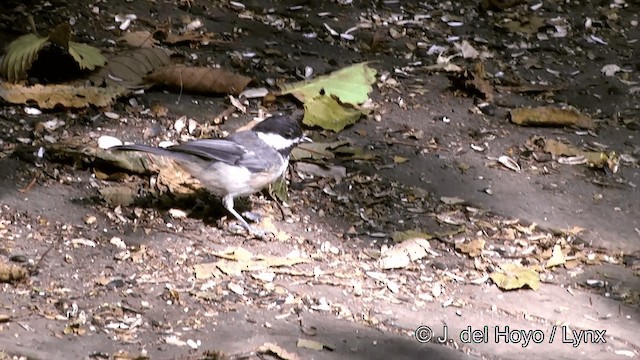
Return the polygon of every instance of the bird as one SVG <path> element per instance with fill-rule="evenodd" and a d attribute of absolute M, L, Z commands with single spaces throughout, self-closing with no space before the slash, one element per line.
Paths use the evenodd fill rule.
<path fill-rule="evenodd" d="M 281 177 L 287 169 L 292 149 L 302 142 L 313 142 L 303 132 L 300 123 L 287 115 L 274 115 L 263 120 L 250 129 L 236 132 L 225 138 L 199 139 L 163 148 L 135 144 L 114 146 L 109 150 L 122 151 L 134 151 L 169 157 L 196 179 L 211 193 L 221 198 L 224 208 L 235 217 L 250 234 L 261 236 L 265 233 L 250 226 L 247 222 L 234 208 L 234 198 L 248 196 L 263 189 Z"/>

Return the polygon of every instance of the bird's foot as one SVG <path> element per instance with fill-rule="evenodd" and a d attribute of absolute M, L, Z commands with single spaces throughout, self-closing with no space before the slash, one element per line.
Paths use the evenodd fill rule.
<path fill-rule="evenodd" d="M 233 224 L 229 226 L 229 230 L 232 234 L 237 235 L 243 234 L 246 231 L 251 238 L 255 238 L 257 239 L 266 241 L 271 239 L 276 235 L 272 232 L 251 226 L 246 227 L 242 225 L 238 224 Z"/>
<path fill-rule="evenodd" d="M 262 220 L 263 216 L 257 213 L 249 211 L 247 211 L 242 213 L 243 218 L 249 220 L 249 221 L 254 223 L 258 223 Z"/>

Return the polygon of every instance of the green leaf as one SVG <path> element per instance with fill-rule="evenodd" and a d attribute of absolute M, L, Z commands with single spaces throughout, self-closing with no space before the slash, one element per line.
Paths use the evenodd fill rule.
<path fill-rule="evenodd" d="M 330 150 L 350 144 L 348 141 L 336 141 L 328 143 L 318 142 L 308 143 L 302 144 L 292 150 L 291 154 L 291 158 L 295 160 L 308 159 L 322 160 L 323 159 L 331 159 L 335 158 L 334 153 Z"/>
<path fill-rule="evenodd" d="M 360 110 L 344 106 L 331 96 L 321 95 L 304 102 L 305 111 L 303 123 L 309 126 L 316 126 L 336 132 L 339 132 L 347 126 L 356 123 L 362 114 Z"/>
<path fill-rule="evenodd" d="M 334 72 L 328 75 L 318 77 L 312 80 L 281 85 L 282 94 L 292 94 L 299 100 L 304 103 L 321 95 L 334 96 L 342 103 L 356 105 L 364 103 L 368 99 L 368 95 L 372 90 L 372 85 L 376 79 L 376 69 L 370 68 L 366 62 L 352 65 Z"/>
<path fill-rule="evenodd" d="M 79 65 L 81 69 L 93 70 L 97 67 L 105 66 L 106 62 L 106 58 L 101 54 L 100 50 L 96 48 L 89 45 L 75 42 L 69 40 L 69 53 Z"/>
<path fill-rule="evenodd" d="M 5 55 L 0 64 L 0 74 L 11 82 L 15 82 L 26 78 L 27 72 L 33 63 L 37 58 L 40 51 L 48 41 L 48 37 L 40 37 L 34 34 L 27 34 L 18 38 L 9 44 L 6 49 Z"/>
<path fill-rule="evenodd" d="M 287 202 L 289 199 L 288 192 L 288 188 L 286 180 L 284 176 L 282 176 L 272 183 L 269 188 L 269 192 L 273 198 L 277 199 L 282 202 Z"/>

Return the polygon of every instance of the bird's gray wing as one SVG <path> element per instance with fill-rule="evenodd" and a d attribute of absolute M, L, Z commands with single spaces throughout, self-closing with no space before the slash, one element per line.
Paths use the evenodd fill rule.
<path fill-rule="evenodd" d="M 235 133 L 224 139 L 204 139 L 191 141 L 186 143 L 172 146 L 165 148 L 150 147 L 142 145 L 125 145 L 111 148 L 115 150 L 136 151 L 141 151 L 174 158 L 178 160 L 189 161 L 196 157 L 203 161 L 216 162 L 221 162 L 229 165 L 242 166 L 253 172 L 258 172 L 265 171 L 279 165 L 278 161 L 280 160 L 279 154 L 261 141 L 256 135 L 249 131 Z M 252 149 L 252 151 L 248 151 L 241 143 Z"/>
<path fill-rule="evenodd" d="M 247 152 L 244 147 L 235 142 L 224 139 L 206 139 L 204 140 L 197 140 L 164 148 L 153 147 L 142 145 L 125 145 L 112 147 L 111 150 L 130 151 L 140 151 L 173 158 L 177 160 L 190 161 L 194 161 L 199 160 L 207 162 L 222 162 L 231 165 L 237 165 Z"/>
<path fill-rule="evenodd" d="M 268 170 L 279 165 L 279 155 L 272 149 L 265 144 L 254 134 L 250 132 L 239 132 L 225 139 L 203 140 L 196 140 L 184 144 L 173 146 L 168 148 L 170 151 L 197 156 L 205 160 L 222 162 L 229 165 L 242 166 L 253 172 L 260 172 Z M 250 152 L 247 148 L 253 149 Z"/>
<path fill-rule="evenodd" d="M 247 151 L 243 146 L 233 141 L 222 139 L 202 139 L 168 147 L 167 150 L 178 153 L 193 155 L 209 161 L 217 161 L 232 165 L 237 164 Z"/>

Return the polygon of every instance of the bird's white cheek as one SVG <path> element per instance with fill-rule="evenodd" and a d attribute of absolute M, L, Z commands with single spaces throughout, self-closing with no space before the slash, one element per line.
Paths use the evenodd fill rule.
<path fill-rule="evenodd" d="M 258 132 L 257 135 L 260 139 L 270 146 L 278 150 L 290 148 L 296 143 L 293 140 L 287 139 L 280 135 L 273 133 L 262 133 Z"/>

